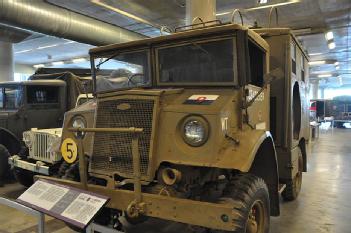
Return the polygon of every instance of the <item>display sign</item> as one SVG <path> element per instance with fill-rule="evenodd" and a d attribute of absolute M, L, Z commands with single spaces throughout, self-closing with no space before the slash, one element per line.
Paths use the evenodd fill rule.
<path fill-rule="evenodd" d="M 17 199 L 18 202 L 39 211 L 76 226 L 83 229 L 88 225 L 97 213 L 107 202 L 110 198 L 93 193 L 45 180 L 38 180 Z"/>

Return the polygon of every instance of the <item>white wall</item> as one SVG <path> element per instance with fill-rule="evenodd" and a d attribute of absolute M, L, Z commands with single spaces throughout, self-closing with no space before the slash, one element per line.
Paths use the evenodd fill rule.
<path fill-rule="evenodd" d="M 14 73 L 27 74 L 34 74 L 35 70 L 31 65 L 17 64 L 17 63 L 15 64 Z"/>

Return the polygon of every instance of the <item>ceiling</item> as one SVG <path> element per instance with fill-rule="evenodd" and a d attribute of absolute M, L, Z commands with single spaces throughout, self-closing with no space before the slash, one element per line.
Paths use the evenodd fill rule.
<path fill-rule="evenodd" d="M 295 0 L 295 3 L 277 6 L 278 10 L 278 27 L 289 27 L 296 30 L 296 35 L 310 56 L 310 61 L 326 61 L 324 65 L 311 66 L 310 73 L 311 80 L 319 80 L 320 87 L 337 87 L 351 85 L 351 0 Z M 52 4 L 115 25 L 152 37 L 160 35 L 160 26 L 165 25 L 172 29 L 185 24 L 185 0 L 122 0 L 116 1 L 112 0 L 88 0 L 84 1 L 46 0 L 47 4 Z M 43 63 L 48 64 L 54 61 L 65 61 L 65 63 L 54 67 L 89 67 L 89 62 L 72 63 L 71 58 L 87 57 L 88 50 L 94 46 L 79 43 L 60 38 L 35 33 L 33 36 L 15 45 L 15 59 L 17 63 L 33 65 Z M 245 25 L 254 25 L 255 21 L 262 27 L 268 26 L 270 8 L 256 9 L 251 8 L 284 3 L 288 1 L 274 0 L 268 0 L 267 4 L 259 4 L 257 0 L 217 0 L 217 18 L 224 22 L 231 21 L 231 11 L 236 8 L 241 9 Z M 334 36 L 335 48 L 330 50 L 324 34 L 328 31 L 332 31 Z M 139 17 L 139 21 L 116 12 L 115 8 Z M 317 76 L 329 73 L 332 77 L 322 78 Z M 271 26 L 275 26 L 275 18 L 273 17 Z M 235 23 L 239 22 L 239 18 L 235 16 Z M 94 1 L 98 1 L 104 5 L 94 3 Z M 338 62 L 338 67 L 333 63 Z"/>

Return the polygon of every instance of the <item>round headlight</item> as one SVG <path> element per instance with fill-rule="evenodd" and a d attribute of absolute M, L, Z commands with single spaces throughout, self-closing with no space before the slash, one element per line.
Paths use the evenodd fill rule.
<path fill-rule="evenodd" d="M 208 138 L 208 125 L 206 121 L 199 117 L 196 117 L 186 120 L 183 126 L 183 135 L 184 141 L 188 144 L 192 146 L 200 146 L 204 144 L 207 140 Z"/>
<path fill-rule="evenodd" d="M 72 127 L 75 128 L 86 128 L 86 123 L 84 118 L 80 116 L 78 116 L 73 119 Z M 83 138 L 85 134 L 84 132 L 76 132 L 75 135 L 78 138 Z"/>

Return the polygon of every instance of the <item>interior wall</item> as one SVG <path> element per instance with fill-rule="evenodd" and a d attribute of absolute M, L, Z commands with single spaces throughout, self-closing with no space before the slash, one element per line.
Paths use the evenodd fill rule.
<path fill-rule="evenodd" d="M 34 73 L 35 71 L 35 70 L 32 66 L 23 64 L 15 64 L 14 71 L 14 73 L 26 74 L 30 74 L 30 75 Z"/>

